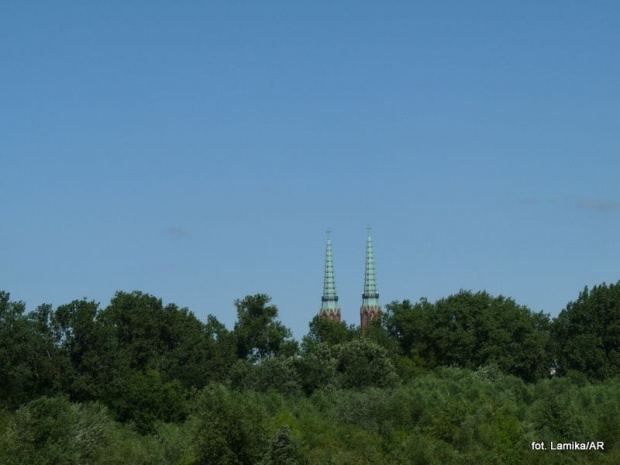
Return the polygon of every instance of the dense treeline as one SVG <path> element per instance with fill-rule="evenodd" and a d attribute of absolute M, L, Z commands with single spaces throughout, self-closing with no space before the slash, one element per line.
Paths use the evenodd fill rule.
<path fill-rule="evenodd" d="M 8 293 L 0 291 L 0 464 L 264 464 L 617 463 L 620 459 L 620 283 L 587 288 L 554 319 L 532 311 L 507 298 L 463 291 L 436 302 L 394 302 L 386 307 L 382 322 L 365 329 L 314 318 L 300 345 L 278 318 L 278 310 L 265 295 L 250 296 L 236 302 L 238 320 L 231 331 L 211 315 L 202 323 L 189 311 L 142 292 L 118 292 L 104 309 L 94 301 L 78 300 L 55 308 L 45 304 L 27 313 L 23 303 L 11 301 Z M 531 442 L 605 441 L 605 451 L 543 452 L 531 449 Z"/>

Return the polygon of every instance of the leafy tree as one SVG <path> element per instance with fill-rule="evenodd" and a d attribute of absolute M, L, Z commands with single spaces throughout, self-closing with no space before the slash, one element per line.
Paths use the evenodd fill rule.
<path fill-rule="evenodd" d="M 394 366 L 386 350 L 375 342 L 365 337 L 360 337 L 347 342 L 330 346 L 325 343 L 319 344 L 310 352 L 305 353 L 294 362 L 304 391 L 309 395 L 318 389 L 329 388 L 362 389 L 368 387 L 391 387 L 396 385 L 399 380 Z"/>
<path fill-rule="evenodd" d="M 343 343 L 351 340 L 359 336 L 359 330 L 352 326 L 348 327 L 345 322 L 335 322 L 317 315 L 311 321 L 309 325 L 309 333 L 303 339 L 302 344 L 302 348 L 305 353 L 311 351 L 319 344 L 326 344 L 331 345 Z"/>
<path fill-rule="evenodd" d="M 586 287 L 574 302 L 569 302 L 564 310 L 558 316 L 553 324 L 554 339 L 558 349 L 558 359 L 560 370 L 565 373 L 569 370 L 575 370 L 585 373 L 589 378 L 602 379 L 615 376 L 620 374 L 620 282 L 615 284 L 608 285 L 604 283 L 590 290 Z"/>
<path fill-rule="evenodd" d="M 50 316 L 50 325 L 56 344 L 69 361 L 68 366 L 63 376 L 65 392 L 69 393 L 72 400 L 77 401 L 93 400 L 102 398 L 107 389 L 119 379 L 128 376 L 129 366 L 129 361 L 127 357 L 123 358 L 113 326 L 103 324 L 99 319 L 100 312 L 98 303 L 83 299 L 59 306 Z"/>
<path fill-rule="evenodd" d="M 336 369 L 339 374 L 340 384 L 344 389 L 359 389 L 367 387 L 391 387 L 397 384 L 398 380 L 395 369 L 384 348 L 365 338 L 361 338 L 346 343 L 335 345 L 330 349 L 337 362 Z"/>
<path fill-rule="evenodd" d="M 186 388 L 202 388 L 212 381 L 219 381 L 225 378 L 225 374 L 235 358 L 232 336 L 213 316 L 209 315 L 207 325 L 202 324 L 194 315 L 186 309 L 180 309 L 175 306 L 169 305 L 165 308 L 169 314 L 167 326 L 164 332 L 164 337 L 167 342 L 161 366 L 161 372 L 166 374 L 168 378 L 179 380 Z"/>
<path fill-rule="evenodd" d="M 259 464 L 260 465 L 306 465 L 308 462 L 301 452 L 298 444 L 299 440 L 291 435 L 290 427 L 285 425 L 279 429 L 274 440 L 270 445 L 269 449 Z"/>
<path fill-rule="evenodd" d="M 221 382 L 228 378 L 230 369 L 237 359 L 237 348 L 234 333 L 228 329 L 212 315 L 208 315 L 205 327 L 205 334 L 209 342 L 208 360 L 206 369 L 210 375 L 210 381 Z"/>
<path fill-rule="evenodd" d="M 536 390 L 535 399 L 528 412 L 529 418 L 541 439 L 557 441 L 587 441 L 595 432 L 590 430 L 583 407 L 580 403 L 580 391 L 583 392 L 583 388 L 578 387 L 566 378 L 556 378 L 539 383 Z"/>
<path fill-rule="evenodd" d="M 266 427 L 266 413 L 264 409 L 250 393 L 239 393 L 229 390 L 221 385 L 211 384 L 203 391 L 198 399 L 196 409 L 196 422 L 195 441 L 197 453 L 197 465 L 217 464 L 238 464 L 249 465 L 258 462 L 264 453 L 264 446 L 268 437 Z"/>
<path fill-rule="evenodd" d="M 214 318 L 210 319 L 211 327 L 206 327 L 187 308 L 180 308 L 173 304 L 163 305 L 162 300 L 150 295 L 136 291 L 131 293 L 117 292 L 110 304 L 101 314 L 101 323 L 114 329 L 114 336 L 118 342 L 120 352 L 128 362 L 132 370 L 143 372 L 154 370 L 171 379 L 177 379 L 187 388 L 201 388 L 221 374 L 222 365 L 228 362 L 220 357 L 219 344 L 215 339 L 215 331 L 223 332 Z"/>
<path fill-rule="evenodd" d="M 339 387 L 340 383 L 339 375 L 337 370 L 338 362 L 330 347 L 326 344 L 319 344 L 309 352 L 304 352 L 300 358 L 295 360 L 295 366 L 301 381 L 302 388 L 307 395 L 312 394 L 316 389 L 332 388 Z"/>
<path fill-rule="evenodd" d="M 360 336 L 369 339 L 385 349 L 389 357 L 395 365 L 397 364 L 401 354 L 400 347 L 398 341 L 394 338 L 383 324 L 383 319 L 377 319 L 371 319 L 368 325 L 360 332 Z"/>
<path fill-rule="evenodd" d="M 492 363 L 496 364 L 503 372 L 513 374 L 529 381 L 546 376 L 552 359 L 548 316 L 541 313 L 533 313 L 526 307 L 517 305 L 513 300 L 502 296 L 494 297 L 485 292 L 460 291 L 459 293 L 431 304 L 425 300 L 412 305 L 409 301 L 395 302 L 387 306 L 385 318 L 387 329 L 399 342 L 404 353 L 432 368 L 441 365 L 475 368 Z"/>
<path fill-rule="evenodd" d="M 55 465 L 60 464 L 71 465 L 96 464 L 109 443 L 109 435 L 112 423 L 103 407 L 98 404 L 72 404 L 64 398 L 56 398 L 40 397 L 16 411 L 12 424 L 0 439 L 0 455 L 5 465 Z"/>
<path fill-rule="evenodd" d="M 114 328 L 120 347 L 125 351 L 133 369 L 144 371 L 148 369 L 160 369 L 162 360 L 161 356 L 177 342 L 176 334 L 171 334 L 171 318 L 173 313 L 179 309 L 173 305 L 164 307 L 161 299 L 137 291 L 131 293 L 117 292 L 112 299 L 110 304 L 101 314 L 102 323 L 110 325 Z"/>
<path fill-rule="evenodd" d="M 249 296 L 235 302 L 238 318 L 234 328 L 234 333 L 237 346 L 237 353 L 239 358 L 255 361 L 265 357 L 280 355 L 289 356 L 297 353 L 297 344 L 291 337 L 291 331 L 277 320 L 278 310 L 274 305 L 267 306 L 271 299 L 266 294 L 258 294 L 253 296 Z"/>
<path fill-rule="evenodd" d="M 210 315 L 203 325 L 191 312 L 141 292 L 118 293 L 103 311 L 96 302 L 79 299 L 55 309 L 46 304 L 27 314 L 22 302 L 11 302 L 8 293 L 0 292 L 0 463 L 113 465 L 125 462 L 138 465 L 271 464 L 505 463 L 510 464 L 564 464 L 568 455 L 529 451 L 531 440 L 605 440 L 605 451 L 569 455 L 571 463 L 620 464 L 619 379 L 615 359 L 618 348 L 617 331 L 618 285 L 602 286 L 583 292 L 577 301 L 570 303 L 551 327 L 563 376 L 539 381 L 547 372 L 550 337 L 549 318 L 501 297 L 464 291 L 432 304 L 424 300 L 389 304 L 380 325 L 377 320 L 363 331 L 315 317 L 300 353 L 267 297 L 261 294 L 236 302 L 240 318 L 232 332 Z M 68 397 L 45 397 L 64 391 Z"/>
<path fill-rule="evenodd" d="M 301 379 L 296 369 L 295 362 L 292 358 L 278 357 L 265 358 L 254 364 L 246 360 L 238 360 L 234 366 L 231 375 L 231 380 L 234 387 L 241 389 L 247 389 L 254 390 L 258 392 L 266 392 L 273 391 L 290 396 L 299 394 L 301 391 Z"/>
<path fill-rule="evenodd" d="M 31 316 L 25 314 L 25 306 L 23 302 L 13 302 L 9 301 L 10 295 L 6 292 L 0 290 L 0 404 L 11 408 L 15 408 L 41 395 L 58 393 L 60 386 L 60 379 L 62 372 L 62 362 L 47 328 L 45 316 L 49 306 L 42 306 L 40 312 L 36 312 Z"/>
<path fill-rule="evenodd" d="M 176 380 L 167 382 L 162 379 L 160 374 L 152 369 L 143 374 L 139 372 L 125 382 L 124 389 L 113 398 L 108 401 L 120 421 L 127 422 L 132 422 L 140 433 L 148 433 L 153 432 L 157 422 L 179 422 L 185 419 L 187 412 L 187 407 L 180 382 Z"/>
<path fill-rule="evenodd" d="M 418 336 L 423 333 L 431 330 L 430 326 L 429 315 L 432 313 L 433 305 L 423 298 L 416 304 L 412 304 L 409 300 L 405 300 L 401 303 L 396 301 L 386 305 L 382 317 L 382 322 L 394 339 L 398 341 L 402 351 L 405 354 L 410 354 L 414 351 L 422 351 L 426 348 Z"/>

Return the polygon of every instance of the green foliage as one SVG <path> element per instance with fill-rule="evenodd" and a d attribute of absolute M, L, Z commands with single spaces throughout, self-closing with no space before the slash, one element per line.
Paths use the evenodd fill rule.
<path fill-rule="evenodd" d="M 226 327 L 213 316 L 209 315 L 204 329 L 208 342 L 209 350 L 207 356 L 206 366 L 204 369 L 209 375 L 210 380 L 216 382 L 222 382 L 228 378 L 230 368 L 237 359 L 237 352 L 235 336 L 233 332 L 226 329 Z"/>
<path fill-rule="evenodd" d="M 620 374 L 620 283 L 616 284 L 595 286 L 591 291 L 586 287 L 575 302 L 570 302 L 553 323 L 553 331 L 558 349 L 558 360 L 561 372 L 565 372 L 572 369 L 585 373 L 591 379 L 603 379 Z"/>
<path fill-rule="evenodd" d="M 341 389 L 328 392 L 318 392 L 313 395 L 312 400 L 317 407 L 330 419 L 339 423 L 359 426 L 368 431 L 378 433 L 385 427 L 384 420 L 388 421 L 383 411 L 389 399 L 392 395 L 393 391 L 384 389 L 372 388 L 362 390 Z"/>
<path fill-rule="evenodd" d="M 390 387 L 398 384 L 398 377 L 395 369 L 385 349 L 369 339 L 363 337 L 331 346 L 325 343 L 316 345 L 312 352 L 305 353 L 295 362 L 304 392 L 309 394 L 320 388 L 342 388 L 361 389 L 368 387 Z"/>
<path fill-rule="evenodd" d="M 359 329 L 352 326 L 348 327 L 345 322 L 335 322 L 317 315 L 311 321 L 309 325 L 309 333 L 303 337 L 302 344 L 302 348 L 304 353 L 312 352 L 320 344 L 334 345 L 350 341 L 359 336 Z"/>
<path fill-rule="evenodd" d="M 180 382 L 177 380 L 166 382 L 162 379 L 160 373 L 150 369 L 144 374 L 138 373 L 128 380 L 122 390 L 113 398 L 108 401 L 120 421 L 127 422 L 132 422 L 140 433 L 153 433 L 157 422 L 181 422 L 186 416 L 188 411 Z"/>
<path fill-rule="evenodd" d="M 398 378 L 395 369 L 384 348 L 365 338 L 363 338 L 336 345 L 330 349 L 337 362 L 336 369 L 339 374 L 340 385 L 345 388 L 358 389 L 368 387 L 392 387 L 398 383 Z"/>
<path fill-rule="evenodd" d="M 334 419 L 329 406 L 323 405 L 316 407 L 304 403 L 304 409 L 297 413 L 298 417 L 296 423 L 298 431 L 302 433 L 301 448 L 304 455 L 310 463 L 339 465 L 340 464 L 376 464 L 385 463 L 382 458 L 381 437 L 359 426 L 342 423 Z"/>
<path fill-rule="evenodd" d="M 68 304 L 59 306 L 50 316 L 51 322 L 50 327 L 57 345 L 69 362 L 63 378 L 64 389 L 70 396 L 71 400 L 82 401 L 100 399 L 104 397 L 107 389 L 126 376 L 129 370 L 129 361 L 120 348 L 113 326 L 103 324 L 97 319 L 100 313 L 98 302 L 83 300 L 76 300 Z"/>
<path fill-rule="evenodd" d="M 234 329 L 234 333 L 237 345 L 237 352 L 239 358 L 255 361 L 265 357 L 278 355 L 291 356 L 297 352 L 297 343 L 291 339 L 291 331 L 277 320 L 278 311 L 275 306 L 267 306 L 271 299 L 267 295 L 257 294 L 235 302 L 237 310 L 238 319 Z"/>
<path fill-rule="evenodd" d="M 211 385 L 204 390 L 198 399 L 195 413 L 196 419 L 195 442 L 197 450 L 197 459 L 196 464 L 255 464 L 263 455 L 268 435 L 266 427 L 265 411 L 253 395 L 234 392 L 221 385 Z"/>
<path fill-rule="evenodd" d="M 46 317 L 49 306 L 42 306 L 39 313 L 35 312 L 31 318 L 25 314 L 25 306 L 23 302 L 13 302 L 9 301 L 10 295 L 6 292 L 0 291 L 0 406 L 15 408 L 39 396 L 46 394 L 55 395 L 60 389 L 63 363 L 51 336 L 48 330 Z"/>
<path fill-rule="evenodd" d="M 194 426 L 190 420 L 182 424 L 158 424 L 154 432 L 149 435 L 141 435 L 131 426 L 120 424 L 116 424 L 109 437 L 110 439 L 108 446 L 93 465 L 152 465 L 195 465 L 195 456 L 193 432 Z"/>
<path fill-rule="evenodd" d="M 117 292 L 112 299 L 110 304 L 101 314 L 102 323 L 114 328 L 115 336 L 124 355 L 129 361 L 133 370 L 142 371 L 159 368 L 160 356 L 164 351 L 167 344 L 173 342 L 171 338 L 167 337 L 171 312 L 164 308 L 161 299 L 136 291 L 131 293 Z M 174 312 L 177 308 L 171 308 Z"/>
<path fill-rule="evenodd" d="M 508 299 L 464 291 L 432 304 L 423 300 L 415 304 L 406 301 L 389 305 L 381 325 L 378 320 L 363 331 L 315 317 L 300 352 L 265 295 L 249 296 L 237 303 L 239 318 L 232 332 L 210 315 L 204 325 L 190 311 L 140 292 L 117 293 L 104 311 L 93 301 L 77 300 L 56 309 L 44 304 L 28 315 L 22 302 L 10 302 L 8 293 L 0 292 L 0 463 L 113 465 L 282 464 L 501 464 L 620 463 L 620 378 L 616 374 L 618 286 L 602 286 L 581 294 L 552 325 L 562 376 L 546 380 L 550 349 L 549 317 L 533 313 Z M 531 450 L 531 441 L 605 441 L 606 452 L 544 454 Z M 62 392 L 68 397 L 44 397 Z"/>
<path fill-rule="evenodd" d="M 364 329 L 361 336 L 372 341 L 385 349 L 392 362 L 395 363 L 400 357 L 401 353 L 399 343 L 390 333 L 384 325 L 382 319 L 371 319 L 368 325 Z"/>
<path fill-rule="evenodd" d="M 540 437 L 548 440 L 563 441 L 583 441 L 592 436 L 585 434 L 585 426 L 583 420 L 585 416 L 579 405 L 571 394 L 560 393 L 553 389 L 546 390 L 541 397 L 535 402 L 532 409 L 531 416 L 534 425 L 541 435 Z"/>
<path fill-rule="evenodd" d="M 179 308 L 173 304 L 163 305 L 161 299 L 136 291 L 132 293 L 118 292 L 101 315 L 102 322 L 114 328 L 115 336 L 123 354 L 130 363 L 132 369 L 137 371 L 156 370 L 180 381 L 187 387 L 203 387 L 209 380 L 209 365 L 210 355 L 214 352 L 213 341 L 205 337 L 205 326 L 190 312 L 184 308 Z"/>
<path fill-rule="evenodd" d="M 295 366 L 295 361 L 291 358 L 277 357 L 263 359 L 255 364 L 250 363 L 246 360 L 238 360 L 232 370 L 231 378 L 232 384 L 235 388 L 253 390 L 260 392 L 267 392 L 272 391 L 287 395 L 298 395 L 301 391 L 301 380 Z"/>
<path fill-rule="evenodd" d="M 394 302 L 386 307 L 385 324 L 391 335 L 399 341 L 402 352 L 417 360 L 423 360 L 426 367 L 453 366 L 475 368 L 492 363 L 498 366 L 503 372 L 515 375 L 530 381 L 546 376 L 552 362 L 548 315 L 533 313 L 528 309 L 503 296 L 492 297 L 485 292 L 473 293 L 468 291 L 461 292 L 432 304 L 424 300 L 412 305 L 408 300 L 402 303 Z"/>
<path fill-rule="evenodd" d="M 340 381 L 337 369 L 338 365 L 338 361 L 335 355 L 327 344 L 319 344 L 311 351 L 303 353 L 301 357 L 295 361 L 296 369 L 301 381 L 302 388 L 306 394 L 311 394 L 318 389 L 329 389 L 339 386 Z"/>
<path fill-rule="evenodd" d="M 259 465 L 304 465 L 308 464 L 307 459 L 301 453 L 299 445 L 299 439 L 292 436 L 289 426 L 283 426 L 278 431 L 268 450 Z"/>
<path fill-rule="evenodd" d="M 0 439 L 0 455 L 6 465 L 19 465 L 23 464 L 40 465 L 81 465 L 98 463 L 109 442 L 109 434 L 113 424 L 100 404 L 72 404 L 64 398 L 54 398 L 40 397 L 21 408 L 17 411 L 12 422 Z"/>
<path fill-rule="evenodd" d="M 390 463 L 408 465 L 446 465 L 450 464 L 459 465 L 465 463 L 464 458 L 454 447 L 449 444 L 442 441 L 417 432 L 409 434 L 399 434 L 389 445 L 389 454 L 390 460 L 385 463 Z"/>
<path fill-rule="evenodd" d="M 562 464 L 568 456 L 572 463 L 615 464 L 620 456 L 617 443 L 620 432 L 617 420 L 620 383 L 616 380 L 595 384 L 575 383 L 569 378 L 546 380 L 530 386 L 519 379 L 495 373 L 489 377 L 486 370 L 473 371 L 462 369 L 445 368 L 421 374 L 407 383 L 390 388 L 317 390 L 309 399 L 304 396 L 232 391 L 220 385 L 210 385 L 193 401 L 192 416 L 183 423 L 157 423 L 148 435 L 140 435 L 126 424 L 114 424 L 98 404 L 71 404 L 65 399 L 40 399 L 22 408 L 5 422 L 4 434 L 0 428 L 0 462 L 11 465 L 18 463 L 49 464 L 54 463 L 180 465 L 211 463 L 247 464 L 251 463 L 392 464 L 428 463 L 455 464 L 520 464 L 539 463 Z M 531 440 L 559 440 L 593 439 L 605 441 L 606 453 L 552 454 L 541 455 L 530 450 Z"/>
<path fill-rule="evenodd" d="M 210 378 L 219 379 L 224 378 L 224 367 L 232 359 L 221 350 L 225 345 L 215 338 L 230 341 L 230 337 L 212 316 L 208 326 L 203 325 L 192 313 L 173 304 L 164 306 L 160 299 L 138 292 L 128 293 L 118 292 L 105 310 L 99 311 L 98 304 L 84 300 L 61 306 L 51 315 L 51 327 L 59 348 L 70 362 L 64 378 L 65 388 L 73 400 L 99 399 L 112 408 L 120 420 L 133 422 L 141 433 L 152 431 L 156 421 L 181 421 L 186 413 L 183 388 L 201 388 Z"/>
<path fill-rule="evenodd" d="M 195 450 L 193 438 L 191 432 L 194 426 L 190 420 L 183 424 L 160 423 L 157 427 L 155 435 L 161 453 L 162 463 L 180 465 L 191 465 L 195 463 Z"/>
<path fill-rule="evenodd" d="M 620 440 L 620 425 L 617 420 L 620 407 L 617 401 L 620 397 L 620 380 L 616 378 L 603 383 L 592 384 L 580 382 L 576 383 L 571 379 L 567 377 L 543 381 L 536 386 L 531 406 L 528 410 L 528 420 L 535 426 L 539 437 L 557 441 L 561 440 L 570 441 L 586 441 L 591 439 L 604 440 L 607 448 L 613 448 Z"/>

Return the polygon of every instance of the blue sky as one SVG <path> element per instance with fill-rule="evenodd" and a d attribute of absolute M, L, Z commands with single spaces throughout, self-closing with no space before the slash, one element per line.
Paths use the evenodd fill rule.
<path fill-rule="evenodd" d="M 300 339 L 320 305 L 326 228 L 332 230 L 336 282 L 344 319 L 358 324 L 362 290 L 366 225 L 373 225 L 378 287 L 383 302 L 424 297 L 433 300 L 467 289 L 505 295 L 532 309 L 556 315 L 584 286 L 618 281 L 620 257 L 620 62 L 619 3 L 566 1 L 462 2 L 248 2 L 25 2 L 3 2 L 0 18 L 0 287 L 32 309 L 43 302 L 59 305 L 84 296 L 106 305 L 117 290 L 140 290 L 189 308 L 203 321 L 210 312 L 231 328 L 236 318 L 234 300 L 259 292 L 271 295 L 283 321 Z"/>

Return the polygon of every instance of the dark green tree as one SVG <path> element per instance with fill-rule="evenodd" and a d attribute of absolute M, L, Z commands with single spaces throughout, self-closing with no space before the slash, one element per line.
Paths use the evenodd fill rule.
<path fill-rule="evenodd" d="M 237 359 L 237 347 L 234 333 L 228 329 L 212 315 L 208 315 L 205 327 L 205 334 L 209 342 L 208 358 L 207 363 L 207 370 L 210 376 L 210 381 L 222 382 L 228 378 L 231 367 Z"/>
<path fill-rule="evenodd" d="M 145 372 L 149 370 L 156 370 L 168 379 L 177 379 L 187 388 L 193 387 L 201 388 L 220 374 L 222 364 L 217 337 L 226 333 L 211 319 L 211 327 L 204 326 L 187 308 L 180 308 L 173 304 L 163 305 L 162 300 L 150 295 L 136 291 L 131 293 L 117 292 L 110 304 L 101 314 L 101 323 L 114 329 L 114 337 L 118 342 L 119 350 L 129 363 L 132 371 Z"/>
<path fill-rule="evenodd" d="M 104 324 L 99 319 L 100 312 L 98 303 L 83 299 L 59 306 L 51 315 L 51 328 L 56 344 L 69 362 L 63 377 L 64 389 L 74 401 L 82 401 L 98 399 L 102 398 L 107 389 L 118 380 L 129 375 L 129 358 L 124 356 L 119 347 L 118 339 L 113 326 Z"/>
<path fill-rule="evenodd" d="M 249 296 L 235 302 L 238 318 L 234 328 L 234 332 L 237 348 L 238 357 L 255 361 L 264 357 L 280 355 L 289 356 L 294 355 L 297 351 L 297 343 L 291 337 L 291 331 L 278 321 L 278 309 L 272 305 L 267 305 L 271 299 L 266 294 L 258 294 L 253 296 Z"/>
<path fill-rule="evenodd" d="M 360 330 L 352 326 L 348 327 L 345 322 L 335 322 L 317 315 L 311 320 L 309 327 L 309 333 L 303 337 L 302 344 L 302 348 L 304 352 L 310 352 L 319 344 L 325 344 L 332 345 L 347 342 L 359 336 Z"/>
<path fill-rule="evenodd" d="M 383 319 L 371 319 L 367 326 L 362 331 L 358 331 L 361 336 L 374 342 L 385 349 L 392 362 L 396 364 L 401 354 L 400 347 L 398 341 L 394 338 L 392 336 L 383 323 Z"/>
<path fill-rule="evenodd" d="M 161 366 L 161 372 L 171 379 L 179 380 L 184 387 L 201 389 L 210 382 L 223 380 L 231 364 L 235 358 L 233 337 L 214 316 L 209 315 L 206 325 L 202 323 L 187 309 L 169 305 L 165 308 L 169 314 L 164 335 L 166 340 L 165 353 Z"/>
<path fill-rule="evenodd" d="M 259 464 L 260 465 L 305 465 L 309 463 L 300 451 L 299 440 L 291 435 L 290 427 L 285 425 L 280 428 L 277 433 L 267 452 Z"/>
<path fill-rule="evenodd" d="M 398 376 L 385 348 L 366 338 L 362 338 L 336 345 L 330 348 L 331 354 L 336 360 L 336 369 L 339 374 L 340 384 L 344 389 L 362 389 L 368 387 L 394 387 L 398 382 Z"/>
<path fill-rule="evenodd" d="M 387 306 L 385 323 L 390 334 L 399 341 L 402 352 L 430 368 L 442 365 L 463 367 L 475 369 L 486 364 L 495 364 L 504 372 L 518 376 L 526 380 L 531 381 L 547 375 L 552 361 L 549 316 L 542 313 L 533 313 L 526 307 L 517 305 L 513 300 L 502 296 L 494 297 L 485 292 L 460 291 L 459 293 L 431 304 L 424 300 L 412 305 L 409 301 L 395 302 Z"/>
<path fill-rule="evenodd" d="M 103 323 L 113 327 L 120 346 L 127 356 L 133 369 L 140 371 L 144 371 L 148 369 L 160 369 L 163 361 L 162 356 L 168 349 L 172 349 L 178 339 L 170 330 L 172 325 L 173 313 L 179 309 L 173 305 L 164 308 L 162 300 L 150 295 L 137 291 L 131 293 L 117 292 L 112 299 L 110 304 L 102 313 L 101 318 Z"/>
<path fill-rule="evenodd" d="M 25 306 L 23 302 L 11 302 L 8 292 L 0 291 L 0 405 L 11 408 L 15 408 L 41 395 L 53 395 L 60 390 L 63 362 L 59 354 L 49 331 L 47 317 L 49 313 L 49 305 L 42 306 L 31 315 L 25 314 Z"/>
<path fill-rule="evenodd" d="M 110 434 L 112 423 L 104 407 L 95 403 L 73 404 L 64 398 L 55 398 L 41 397 L 24 406 L 17 411 L 9 427 L 0 438 L 0 459 L 3 464 L 10 465 L 30 464 L 35 465 L 78 465 L 99 463 L 110 441 Z"/>
<path fill-rule="evenodd" d="M 576 300 L 567 304 L 566 308 L 559 314 L 553 324 L 553 334 L 557 349 L 560 370 L 565 373 L 569 370 L 575 370 L 586 374 L 589 378 L 602 379 L 615 376 L 620 374 L 620 282 L 615 284 L 594 286 L 591 291 L 586 287 Z"/>
<path fill-rule="evenodd" d="M 311 351 L 304 351 L 300 357 L 294 361 L 297 372 L 300 378 L 302 387 L 305 393 L 309 395 L 318 389 L 332 388 L 336 388 L 340 386 L 340 381 L 339 374 L 337 370 L 338 365 L 338 361 L 330 346 L 325 343 L 316 345 Z"/>
<path fill-rule="evenodd" d="M 224 385 L 211 384 L 202 392 L 197 401 L 195 417 L 196 421 L 195 440 L 197 455 L 196 465 L 224 464 L 239 464 L 248 465 L 257 463 L 264 454 L 265 445 L 268 437 L 265 410 L 251 393 L 240 393 L 228 390 Z"/>
<path fill-rule="evenodd" d="M 232 386 L 238 389 L 248 389 L 260 392 L 265 392 L 274 391 L 285 395 L 292 396 L 298 395 L 301 391 L 301 380 L 296 368 L 294 359 L 290 357 L 268 357 L 254 363 L 244 360 L 238 360 L 233 367 L 231 375 Z"/>
<path fill-rule="evenodd" d="M 188 411 L 181 384 L 176 380 L 167 382 L 162 379 L 160 374 L 152 369 L 143 374 L 138 373 L 124 383 L 124 389 L 115 398 L 108 400 L 120 421 L 133 423 L 139 433 L 153 433 L 157 422 L 179 422 L 185 419 Z"/>

